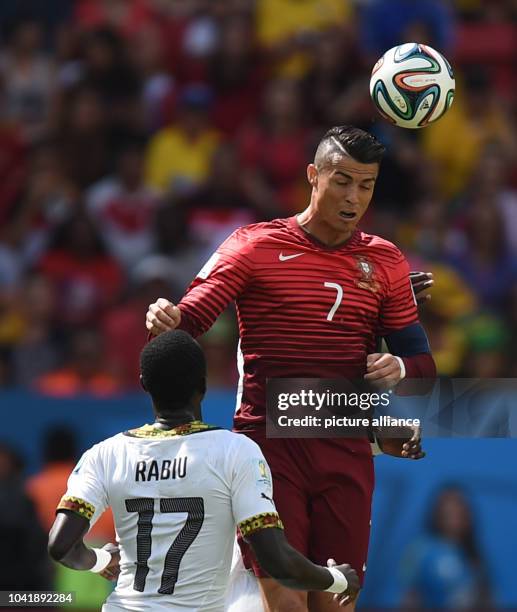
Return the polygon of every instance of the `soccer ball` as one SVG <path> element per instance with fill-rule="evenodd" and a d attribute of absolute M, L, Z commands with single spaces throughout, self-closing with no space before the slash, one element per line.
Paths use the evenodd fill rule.
<path fill-rule="evenodd" d="M 446 58 L 429 46 L 416 43 L 405 43 L 389 50 L 378 60 L 373 69 L 370 81 L 370 94 L 377 109 L 382 116 L 398 126 L 412 129 L 424 127 L 440 118 L 450 107 L 454 99 L 455 83 L 452 69 Z"/>

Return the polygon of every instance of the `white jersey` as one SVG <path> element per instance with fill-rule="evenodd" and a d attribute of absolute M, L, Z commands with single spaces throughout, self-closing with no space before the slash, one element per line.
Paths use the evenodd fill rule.
<path fill-rule="evenodd" d="M 70 476 L 67 491 L 58 508 L 72 510 L 94 522 L 108 506 L 112 508 L 120 551 L 120 574 L 115 591 L 108 598 L 103 610 L 156 611 L 178 612 L 183 611 L 215 612 L 223 609 L 237 524 L 244 535 L 268 527 L 282 527 L 272 499 L 272 482 L 270 470 L 259 447 L 246 436 L 194 422 L 166 432 L 150 425 L 113 436 L 86 451 Z"/>

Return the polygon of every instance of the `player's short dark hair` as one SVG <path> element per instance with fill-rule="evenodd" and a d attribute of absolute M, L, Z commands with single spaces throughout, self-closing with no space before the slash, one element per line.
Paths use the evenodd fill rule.
<path fill-rule="evenodd" d="M 335 126 L 328 130 L 320 141 L 315 157 L 315 165 L 320 166 L 325 164 L 329 154 L 347 154 L 357 162 L 366 164 L 375 163 L 380 163 L 385 151 L 384 145 L 380 142 L 371 134 L 359 128 L 345 125 L 343 126 Z"/>
<path fill-rule="evenodd" d="M 185 407 L 196 392 L 204 393 L 206 389 L 206 361 L 202 348 L 189 334 L 181 330 L 171 330 L 163 333 L 149 342 L 141 352 L 140 361 L 140 368 L 143 386 L 153 399 L 154 403 L 162 409 L 172 410 Z"/>

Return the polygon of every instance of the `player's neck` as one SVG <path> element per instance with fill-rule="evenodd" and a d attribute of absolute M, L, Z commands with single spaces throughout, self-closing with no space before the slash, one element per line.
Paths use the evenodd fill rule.
<path fill-rule="evenodd" d="M 308 209 L 297 216 L 297 221 L 302 230 L 314 237 L 320 242 L 330 247 L 337 246 L 346 242 L 352 235 L 355 229 L 355 228 L 348 229 L 344 231 L 337 231 L 319 218 L 318 216 L 310 213 L 310 209 Z"/>
<path fill-rule="evenodd" d="M 155 426 L 161 429 L 167 430 L 195 421 L 201 420 L 201 415 L 200 411 L 193 410 L 190 406 L 182 410 L 176 410 L 172 413 L 169 414 L 156 410 L 155 417 Z"/>

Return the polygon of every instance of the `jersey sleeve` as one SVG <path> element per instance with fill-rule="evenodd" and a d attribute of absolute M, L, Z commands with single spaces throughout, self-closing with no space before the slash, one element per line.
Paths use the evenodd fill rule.
<path fill-rule="evenodd" d="M 253 269 L 251 256 L 252 246 L 249 239 L 245 236 L 242 230 L 237 230 L 221 245 L 205 264 L 189 287 L 186 294 L 178 305 L 181 312 L 181 322 L 179 327 L 195 337 L 207 331 L 225 308 L 243 292 L 252 277 Z"/>
<path fill-rule="evenodd" d="M 247 537 L 260 530 L 273 527 L 283 529 L 283 525 L 277 512 L 273 499 L 273 493 L 272 476 L 268 465 L 258 445 L 243 436 L 238 453 L 234 454 L 232 473 L 232 508 L 234 519 L 243 537 Z"/>
<path fill-rule="evenodd" d="M 380 335 L 386 336 L 390 331 L 401 329 L 418 321 L 417 304 L 409 276 L 410 270 L 408 262 L 402 253 L 398 250 L 396 259 L 387 270 L 388 283 L 387 292 L 382 304 L 380 315 Z"/>
<path fill-rule="evenodd" d="M 84 453 L 69 477 L 66 492 L 61 499 L 56 510 L 69 510 L 87 519 L 93 525 L 108 506 L 107 495 L 104 480 L 104 471 L 100 454 L 100 446 L 96 445 Z"/>

